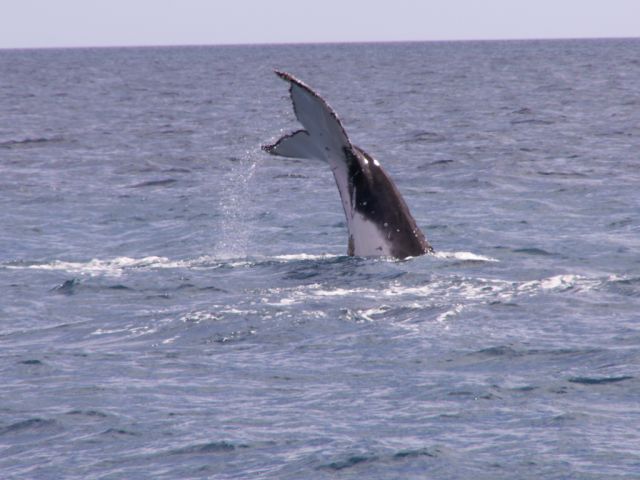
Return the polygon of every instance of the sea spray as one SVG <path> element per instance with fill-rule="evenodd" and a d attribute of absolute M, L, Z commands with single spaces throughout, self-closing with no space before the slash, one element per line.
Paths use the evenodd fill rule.
<path fill-rule="evenodd" d="M 243 258 L 247 256 L 249 242 L 252 233 L 251 214 L 255 209 L 252 191 L 253 178 L 262 158 L 262 153 L 258 149 L 246 151 L 243 157 L 230 159 L 231 168 L 224 176 L 220 186 L 221 193 L 219 201 L 220 221 L 218 230 L 219 234 L 213 255 L 218 258 Z"/>

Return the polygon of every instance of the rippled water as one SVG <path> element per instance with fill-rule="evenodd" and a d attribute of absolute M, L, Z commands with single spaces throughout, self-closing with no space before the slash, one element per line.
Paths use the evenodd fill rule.
<path fill-rule="evenodd" d="M 640 82 L 639 40 L 506 42 L 70 50 L 0 51 L 0 380 L 0 477 L 9 479 L 262 478 L 637 478 L 640 473 Z M 319 90 L 338 112 L 354 142 L 378 158 L 390 172 L 437 253 L 406 261 L 346 257 L 346 225 L 332 176 L 325 164 L 268 157 L 258 147 L 296 126 L 284 83 L 271 73 L 274 67 L 292 72 Z"/>

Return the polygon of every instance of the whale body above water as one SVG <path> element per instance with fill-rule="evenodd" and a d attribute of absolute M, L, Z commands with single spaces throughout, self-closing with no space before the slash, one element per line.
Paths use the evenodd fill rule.
<path fill-rule="evenodd" d="M 337 115 L 324 99 L 307 85 L 287 72 L 275 71 L 278 76 L 288 82 L 295 115 L 304 128 L 283 136 L 273 144 L 262 146 L 263 150 L 277 156 L 327 161 L 332 170 L 339 192 L 348 227 L 348 256 L 384 256 L 402 259 L 432 253 L 433 249 L 416 223 L 404 199 L 392 180 L 377 160 L 360 148 L 352 144 Z"/>

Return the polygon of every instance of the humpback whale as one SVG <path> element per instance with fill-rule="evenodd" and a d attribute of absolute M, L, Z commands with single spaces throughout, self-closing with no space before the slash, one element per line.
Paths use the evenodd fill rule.
<path fill-rule="evenodd" d="M 277 156 L 321 160 L 329 164 L 336 182 L 346 218 L 348 231 L 348 256 L 385 256 L 401 259 L 431 253 L 433 249 L 416 223 L 398 189 L 377 160 L 362 149 L 352 144 L 338 116 L 325 100 L 307 85 L 290 74 L 276 70 L 278 76 L 289 83 L 289 91 L 295 115 L 304 128 L 283 136 L 273 144 L 261 146 L 264 151 Z"/>

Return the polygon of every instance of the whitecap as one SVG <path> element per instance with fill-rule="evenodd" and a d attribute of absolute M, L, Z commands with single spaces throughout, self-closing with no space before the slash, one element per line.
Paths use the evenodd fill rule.
<path fill-rule="evenodd" d="M 184 265 L 184 262 L 176 261 L 172 261 L 165 257 L 149 256 L 137 259 L 128 257 L 117 257 L 113 259 L 104 260 L 98 259 L 93 259 L 86 262 L 77 262 L 56 260 L 48 263 L 39 263 L 20 265 L 8 265 L 7 268 L 13 269 L 59 270 L 82 275 L 98 276 L 96 275 L 117 276 L 122 275 L 125 270 L 135 269 L 156 268 L 176 268 Z"/>
<path fill-rule="evenodd" d="M 436 321 L 440 323 L 446 322 L 448 320 L 454 317 L 463 311 L 465 305 L 459 304 L 452 306 L 454 307 L 450 309 L 437 316 Z"/>
<path fill-rule="evenodd" d="M 438 251 L 431 255 L 436 258 L 449 260 L 450 259 L 465 261 L 490 262 L 499 262 L 499 260 L 495 258 L 464 251 L 454 252 Z"/>
<path fill-rule="evenodd" d="M 296 261 L 300 261 L 315 260 L 315 261 L 331 259 L 340 258 L 340 255 L 330 254 L 310 254 L 301 253 L 297 254 L 277 255 L 268 258 L 272 260 L 284 262 Z"/>

